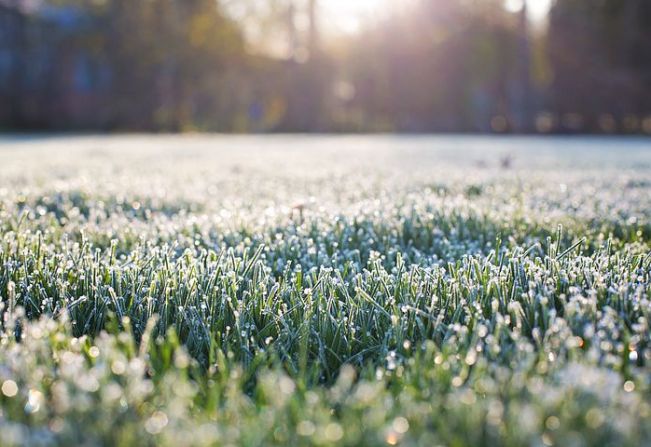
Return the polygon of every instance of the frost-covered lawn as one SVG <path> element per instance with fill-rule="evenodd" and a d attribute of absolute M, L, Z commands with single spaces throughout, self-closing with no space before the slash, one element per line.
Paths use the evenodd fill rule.
<path fill-rule="evenodd" d="M 651 142 L 647 140 L 498 139 L 454 138 L 154 137 L 0 139 L 0 291 L 3 319 L 0 343 L 0 445 L 265 445 L 634 446 L 651 444 L 651 281 Z"/>

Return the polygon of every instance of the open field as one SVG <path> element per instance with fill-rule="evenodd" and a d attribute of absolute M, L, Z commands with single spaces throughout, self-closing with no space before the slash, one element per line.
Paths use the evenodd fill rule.
<path fill-rule="evenodd" d="M 0 139 L 0 291 L 3 319 L 0 344 L 0 445 L 228 445 L 651 446 L 651 140 L 343 137 L 133 137 Z"/>

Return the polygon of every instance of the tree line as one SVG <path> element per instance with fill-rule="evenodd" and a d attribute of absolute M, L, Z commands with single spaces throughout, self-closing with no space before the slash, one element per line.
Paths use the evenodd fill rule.
<path fill-rule="evenodd" d="M 45 0 L 37 6 L 18 0 L 1 0 L 0 5 L 0 128 L 11 129 L 268 132 L 316 131 L 491 132 L 568 132 L 651 133 L 651 3 L 644 0 L 555 0 L 545 23 L 531 23 L 525 7 L 509 11 L 502 0 L 418 0 L 350 36 L 323 37 L 317 0 L 230 1 L 226 0 Z"/>

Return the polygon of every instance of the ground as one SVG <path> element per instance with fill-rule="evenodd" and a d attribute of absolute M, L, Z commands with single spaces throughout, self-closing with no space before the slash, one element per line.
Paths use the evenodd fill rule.
<path fill-rule="evenodd" d="M 0 445 L 359 445 L 531 446 L 651 445 L 650 289 L 651 261 L 651 141 L 640 139 L 417 137 L 327 137 L 89 136 L 85 137 L 6 137 L 0 140 L 0 290 L 3 318 L 0 345 Z"/>

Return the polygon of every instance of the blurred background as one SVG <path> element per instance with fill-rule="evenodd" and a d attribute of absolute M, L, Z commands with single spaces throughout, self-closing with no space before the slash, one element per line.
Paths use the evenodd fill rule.
<path fill-rule="evenodd" d="M 0 0 L 0 129 L 7 131 L 23 130 L 280 132 L 435 132 L 651 134 L 651 0 Z"/>

